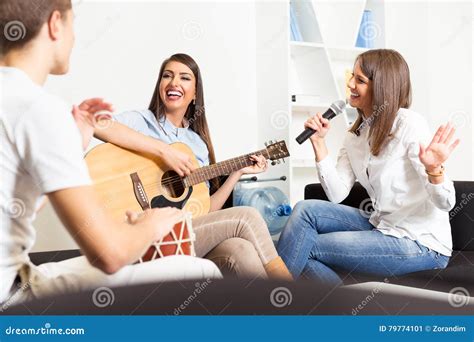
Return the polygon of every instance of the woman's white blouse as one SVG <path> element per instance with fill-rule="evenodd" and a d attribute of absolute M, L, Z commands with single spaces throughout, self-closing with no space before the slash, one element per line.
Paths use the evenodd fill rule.
<path fill-rule="evenodd" d="M 419 158 L 419 143 L 429 144 L 434 134 L 429 131 L 427 122 L 420 114 L 406 109 L 399 109 L 392 130 L 393 137 L 378 156 L 371 155 L 368 140 L 368 124 L 360 130 L 360 136 L 347 132 L 335 166 L 329 155 L 316 164 L 321 184 L 330 201 L 338 203 L 346 198 L 356 180 L 367 190 L 373 205 L 373 210 L 370 214 L 370 223 L 385 234 L 401 238 L 406 237 L 417 241 L 423 245 L 444 255 L 450 256 L 452 251 L 452 243 L 449 212 L 455 205 L 455 192 L 453 183 L 445 174 L 443 183 L 437 185 L 430 183 L 424 167 Z M 366 208 L 361 208 L 361 216 L 366 214 Z"/>

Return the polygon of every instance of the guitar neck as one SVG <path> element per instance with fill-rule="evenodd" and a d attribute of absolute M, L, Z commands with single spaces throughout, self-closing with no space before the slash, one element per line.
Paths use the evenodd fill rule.
<path fill-rule="evenodd" d="M 250 158 L 251 155 L 263 155 L 267 159 L 271 158 L 266 148 L 258 151 L 227 160 L 214 164 L 197 169 L 192 172 L 192 174 L 184 178 L 184 184 L 187 186 L 192 186 L 223 175 L 228 175 L 233 172 L 254 164 L 254 163 Z"/>

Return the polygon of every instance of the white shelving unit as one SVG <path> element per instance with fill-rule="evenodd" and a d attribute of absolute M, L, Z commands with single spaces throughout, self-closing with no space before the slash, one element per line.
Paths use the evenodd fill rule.
<path fill-rule="evenodd" d="M 306 184 L 316 182 L 317 178 L 313 151 L 309 142 L 299 145 L 294 139 L 303 129 L 303 124 L 309 116 L 313 115 L 317 112 L 323 112 L 329 107 L 331 103 L 339 99 L 346 99 L 346 72 L 351 71 L 356 57 L 367 49 L 356 47 L 356 42 L 365 9 L 371 10 L 373 19 L 366 32 L 374 36 L 374 48 L 383 48 L 385 39 L 384 34 L 384 18 L 385 8 L 383 0 L 367 0 L 337 1 L 317 0 L 313 1 L 305 0 L 291 0 L 289 6 L 293 11 L 303 41 L 289 41 L 288 45 L 289 53 L 288 68 L 289 112 L 288 139 L 291 156 L 288 164 L 289 184 L 289 197 L 292 205 L 304 198 L 304 188 Z M 331 156 L 335 159 L 342 144 L 343 136 L 358 114 L 354 108 L 347 108 L 344 114 L 333 119 L 331 123 L 332 130 L 326 139 Z M 298 95 L 307 95 L 315 99 L 314 103 L 298 103 Z M 296 95 L 297 102 L 292 102 L 292 95 Z"/>

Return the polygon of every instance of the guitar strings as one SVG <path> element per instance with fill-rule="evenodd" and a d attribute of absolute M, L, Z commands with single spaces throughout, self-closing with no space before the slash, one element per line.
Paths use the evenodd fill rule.
<path fill-rule="evenodd" d="M 165 186 L 181 183 L 184 191 L 186 187 L 184 183 L 184 179 L 178 175 L 167 177 L 162 181 L 156 182 L 152 182 L 147 185 L 148 188 L 153 188 L 149 190 L 159 191 L 159 184 L 166 187 L 163 189 L 171 195 L 170 190 Z M 206 166 L 199 169 L 198 173 L 204 173 L 205 176 L 208 177 L 206 174 L 206 168 L 211 168 L 229 166 L 236 166 L 238 162 L 244 161 L 248 161 L 252 155 L 258 155 L 259 152 L 267 152 L 266 150 L 264 150 L 253 153 L 215 164 Z M 270 154 L 267 153 L 266 159 L 270 159 Z M 196 183 L 190 185 L 194 185 L 203 182 L 205 180 Z M 264 153 L 260 153 L 261 156 Z M 197 173 L 193 175 L 198 175 Z M 209 171 L 212 172 L 212 169 Z M 191 175 L 185 178 L 192 176 Z M 218 175 L 214 176 L 217 177 Z"/>
<path fill-rule="evenodd" d="M 232 167 L 233 165 L 231 164 L 237 165 L 237 161 L 240 165 L 241 161 L 246 162 L 250 159 L 247 159 L 253 154 L 248 154 L 247 158 L 243 157 L 239 157 L 239 159 L 237 160 L 234 159 L 221 162 L 217 164 L 206 166 L 200 169 L 199 170 L 198 172 L 202 174 L 206 175 L 206 168 L 212 168 L 228 166 Z M 173 176 L 166 178 L 167 179 L 161 183 L 164 185 L 180 182 L 183 178 L 178 175 L 174 176 Z M 243 167 L 247 167 L 245 166 L 239 165 L 239 166 Z M 212 169 L 208 172 L 212 172 L 213 170 Z M 192 174 L 189 176 L 187 176 L 187 178 L 193 175 Z M 213 177 L 217 177 L 219 175 L 217 175 Z"/>
<path fill-rule="evenodd" d="M 236 165 L 238 161 L 239 163 L 244 160 L 244 162 L 249 160 L 247 159 L 253 154 L 246 155 L 247 158 L 243 157 L 239 157 L 239 159 L 235 160 L 236 159 L 220 162 L 220 163 L 207 166 L 200 168 L 199 173 L 206 173 L 205 168 L 210 168 L 208 167 L 216 168 L 214 167 L 232 166 L 232 164 Z M 175 184 L 181 182 L 183 178 L 178 175 L 174 175 L 176 176 L 167 177 L 163 182 L 158 182 L 154 183 L 157 184 L 161 183 L 162 185 L 166 185 Z M 242 158 L 246 158 L 244 159 L 242 161 Z M 189 177 L 191 176 L 186 176 Z"/>
<path fill-rule="evenodd" d="M 161 182 L 153 182 L 156 184 L 168 185 L 175 184 L 182 182 L 184 182 L 184 178 L 181 177 L 178 175 L 174 175 L 176 176 L 171 176 L 166 178 Z M 207 171 L 201 169 L 200 171 L 197 171 L 201 174 L 203 174 L 207 177 L 206 173 Z M 190 175 L 185 177 L 185 178 L 190 179 L 190 178 L 193 174 L 192 174 Z M 198 176 L 199 174 L 197 173 L 194 174 L 194 175 Z M 213 172 L 213 170 L 211 170 L 208 172 Z M 219 176 L 217 175 L 213 177 L 212 178 Z"/>
<path fill-rule="evenodd" d="M 248 161 L 250 156 L 255 154 L 249 154 L 245 156 L 244 156 L 234 159 L 221 162 L 220 163 L 207 166 L 200 168 L 198 172 L 205 175 L 207 179 L 206 170 L 207 167 L 215 168 L 216 166 L 220 167 L 237 165 L 238 161 L 240 165 L 240 162 L 244 161 L 244 162 Z M 166 186 L 174 184 L 179 184 L 179 183 L 183 184 L 183 178 L 178 175 L 174 175 L 176 176 L 171 176 L 166 178 L 162 181 L 149 183 L 149 185 L 155 185 L 160 184 Z M 186 177 L 187 179 L 188 177 L 188 180 L 191 175 Z M 208 171 L 212 173 L 212 170 Z M 219 175 L 217 175 L 213 177 L 217 177 Z M 198 175 L 197 173 L 194 175 Z"/>

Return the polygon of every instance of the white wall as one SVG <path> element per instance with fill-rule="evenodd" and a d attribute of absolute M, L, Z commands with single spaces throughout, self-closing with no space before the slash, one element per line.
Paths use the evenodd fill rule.
<path fill-rule="evenodd" d="M 264 2 L 260 1 L 256 5 L 256 64 L 257 68 L 256 79 L 257 88 L 258 138 L 259 145 L 263 146 L 265 142 L 285 140 L 289 149 L 289 139 L 294 138 L 288 136 L 288 126 L 290 121 L 289 94 L 288 86 L 289 76 L 287 70 L 289 62 L 289 52 L 288 48 L 289 34 L 288 26 L 289 20 L 289 2 L 280 1 Z M 289 177 L 287 165 L 281 163 L 270 168 L 260 179 L 277 179 L 283 176 Z M 264 183 L 264 186 L 275 186 L 279 188 L 285 193 L 289 193 L 289 180 L 285 182 L 280 181 Z"/>
<path fill-rule="evenodd" d="M 81 1 L 75 9 L 76 44 L 73 53 L 69 75 L 49 78 L 46 89 L 73 103 L 78 103 L 84 98 L 101 96 L 115 104 L 118 112 L 128 109 L 140 109 L 147 108 L 155 86 L 161 62 L 173 53 L 182 52 L 190 54 L 199 63 L 203 78 L 206 110 L 217 158 L 221 160 L 250 152 L 257 149 L 255 34 L 255 5 L 252 1 L 239 2 L 163 1 L 143 2 Z M 76 248 L 74 244 L 60 224 L 50 207 L 46 207 L 39 215 L 35 225 L 38 231 L 38 240 L 35 250 L 46 250 Z"/>
<path fill-rule="evenodd" d="M 76 104 L 86 97 L 102 96 L 115 104 L 118 112 L 130 109 L 147 108 L 155 86 L 161 62 L 174 53 L 183 52 L 192 56 L 200 66 L 204 82 L 206 109 L 218 159 L 236 156 L 256 146 L 256 127 L 247 125 L 255 116 L 256 91 L 255 78 L 255 11 L 253 2 L 225 2 L 205 3 L 198 1 L 159 1 L 143 2 L 83 1 L 76 7 L 76 44 L 73 53 L 70 73 L 66 76 L 51 77 L 47 85 L 48 89 Z M 244 130 L 248 134 L 244 140 L 240 137 Z M 237 139 L 238 144 L 230 142 Z"/>
<path fill-rule="evenodd" d="M 47 89 L 74 103 L 91 96 L 102 96 L 116 104 L 118 111 L 135 108 L 146 108 L 152 94 L 161 60 L 176 52 L 184 52 L 194 56 L 201 67 L 204 80 L 207 111 L 217 156 L 221 160 L 259 148 L 262 142 L 272 138 L 284 138 L 277 127 L 271 126 L 272 114 L 287 110 L 287 58 L 287 36 L 287 14 L 282 12 L 288 7 L 281 1 L 265 9 L 271 3 L 247 1 L 201 2 L 164 1 L 146 2 L 95 2 L 81 1 L 76 12 L 76 46 L 72 59 L 71 71 L 67 76 L 50 78 Z M 448 171 L 453 179 L 474 180 L 473 133 L 472 33 L 472 20 L 474 16 L 471 2 L 419 2 L 389 1 L 386 6 L 386 46 L 401 51 L 410 65 L 414 91 L 413 109 L 426 115 L 433 129 L 456 112 L 460 123 L 459 134 L 463 142 L 448 163 Z M 60 225 L 50 207 L 46 207 L 39 215 L 35 225 L 38 231 L 38 242 L 34 250 L 47 250 L 75 248 L 75 244 Z M 275 169 L 271 174 L 279 177 L 281 170 Z"/>
<path fill-rule="evenodd" d="M 389 1 L 386 6 L 385 32 L 386 40 L 386 47 L 398 50 L 405 58 L 409 64 L 413 89 L 413 100 L 412 109 L 426 116 L 433 131 L 440 125 L 451 119 L 458 126 L 457 135 L 462 141 L 447 163 L 447 172 L 452 179 L 463 180 L 474 180 L 473 154 L 473 108 L 472 57 L 473 36 L 472 31 L 473 25 L 472 2 L 466 1 Z"/>

